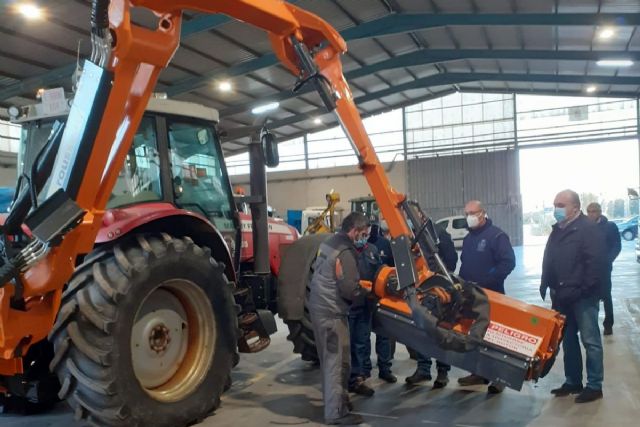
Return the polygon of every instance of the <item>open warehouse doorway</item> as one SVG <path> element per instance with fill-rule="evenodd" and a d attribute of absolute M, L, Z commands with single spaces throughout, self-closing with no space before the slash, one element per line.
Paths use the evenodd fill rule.
<path fill-rule="evenodd" d="M 544 244 L 554 222 L 553 215 L 553 200 L 556 193 L 566 188 L 574 189 L 580 196 L 584 212 L 588 203 L 595 202 L 602 204 L 603 214 L 610 219 L 621 223 L 630 221 L 638 215 L 638 201 L 627 198 L 627 188 L 637 187 L 639 173 L 638 150 L 638 141 L 634 139 L 588 144 L 527 149 L 520 150 L 520 172 L 523 213 L 523 230 L 524 244 Z"/>
<path fill-rule="evenodd" d="M 574 189 L 580 196 L 584 212 L 590 202 L 600 202 L 605 216 L 619 224 L 620 232 L 624 233 L 624 224 L 636 222 L 627 228 L 634 231 L 623 234 L 625 239 L 632 240 L 637 235 L 638 200 L 628 200 L 627 188 L 637 188 L 639 179 L 639 141 L 636 134 L 638 116 L 636 100 L 618 99 L 535 96 L 517 96 L 520 183 L 523 215 L 523 244 L 528 245 L 544 244 L 553 224 L 553 200 L 556 193 L 567 188 Z"/>

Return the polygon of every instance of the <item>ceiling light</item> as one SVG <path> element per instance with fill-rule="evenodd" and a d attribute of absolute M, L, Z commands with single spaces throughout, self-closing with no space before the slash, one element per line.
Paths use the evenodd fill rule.
<path fill-rule="evenodd" d="M 233 89 L 232 88 L 231 82 L 227 81 L 223 81 L 218 84 L 218 89 L 222 92 L 229 92 Z"/>
<path fill-rule="evenodd" d="M 598 37 L 598 38 L 603 39 L 608 39 L 612 38 L 615 34 L 615 32 L 613 28 L 605 27 L 599 32 Z"/>
<path fill-rule="evenodd" d="M 592 93 L 596 91 L 597 89 L 598 88 L 594 85 L 593 85 L 586 87 L 586 92 L 588 93 Z"/>
<path fill-rule="evenodd" d="M 599 66 L 610 67 L 628 67 L 633 65 L 635 63 L 631 60 L 625 59 L 612 59 L 610 60 L 601 60 L 597 61 L 597 65 Z"/>
<path fill-rule="evenodd" d="M 27 19 L 34 20 L 42 18 L 43 13 L 41 8 L 34 4 L 25 3 L 17 6 L 17 11 Z"/>
<path fill-rule="evenodd" d="M 319 125 L 322 124 L 322 119 L 320 118 L 315 118 L 313 121 L 313 122 L 315 125 Z"/>
<path fill-rule="evenodd" d="M 251 112 L 255 115 L 263 114 L 264 113 L 273 110 L 277 109 L 279 106 L 279 102 L 274 102 L 270 103 L 258 106 L 252 109 Z"/>

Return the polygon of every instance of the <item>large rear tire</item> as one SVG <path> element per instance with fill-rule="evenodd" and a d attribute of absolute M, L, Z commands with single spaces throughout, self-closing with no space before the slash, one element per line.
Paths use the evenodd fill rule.
<path fill-rule="evenodd" d="M 50 337 L 56 351 L 50 367 L 58 376 L 62 385 L 59 396 L 67 401 L 74 410 L 77 418 L 98 426 L 184 426 L 202 419 L 217 408 L 237 353 L 237 320 L 231 288 L 224 274 L 224 266 L 212 259 L 209 249 L 197 246 L 188 238 L 179 239 L 163 235 L 137 235 L 108 249 L 93 253 L 76 271 L 63 297 L 62 305 Z"/>
<path fill-rule="evenodd" d="M 294 353 L 299 353 L 302 360 L 312 362 L 316 364 L 320 362 L 319 361 L 310 314 L 308 308 L 308 304 L 310 289 L 307 282 L 305 296 L 303 317 L 299 320 L 289 320 L 285 322 L 289 328 L 290 333 L 286 338 L 294 344 Z M 309 276 L 309 282 L 310 282 L 311 273 Z"/>

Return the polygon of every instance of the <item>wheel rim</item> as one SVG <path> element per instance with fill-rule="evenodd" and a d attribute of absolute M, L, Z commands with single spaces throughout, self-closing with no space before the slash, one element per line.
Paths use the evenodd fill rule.
<path fill-rule="evenodd" d="M 204 380 L 210 369 L 215 351 L 216 333 L 216 324 L 209 299 L 203 290 L 191 281 L 178 279 L 165 282 L 154 289 L 147 295 L 137 311 L 132 329 L 131 340 L 131 350 L 133 369 L 138 381 L 147 394 L 157 400 L 165 402 L 173 402 L 181 400 L 192 393 Z"/>

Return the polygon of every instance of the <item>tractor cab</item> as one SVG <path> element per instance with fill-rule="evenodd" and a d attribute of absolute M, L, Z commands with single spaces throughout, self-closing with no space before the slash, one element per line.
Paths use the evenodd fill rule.
<path fill-rule="evenodd" d="M 241 245 L 234 244 L 239 237 L 240 226 L 216 126 L 220 118 L 216 110 L 194 103 L 156 98 L 152 98 L 134 138 L 131 148 L 121 169 L 106 208 L 119 214 L 139 207 L 170 204 L 206 218 L 225 238 L 230 247 L 234 249 Z M 44 111 L 42 103 L 20 108 L 17 116 L 12 117 L 12 122 L 22 124 L 21 142 L 18 157 L 18 179 L 26 184 L 32 167 L 47 140 L 56 121 L 64 122 L 69 111 L 68 105 L 52 114 Z M 48 194 L 50 179 L 40 193 L 39 202 L 43 201 Z"/>

